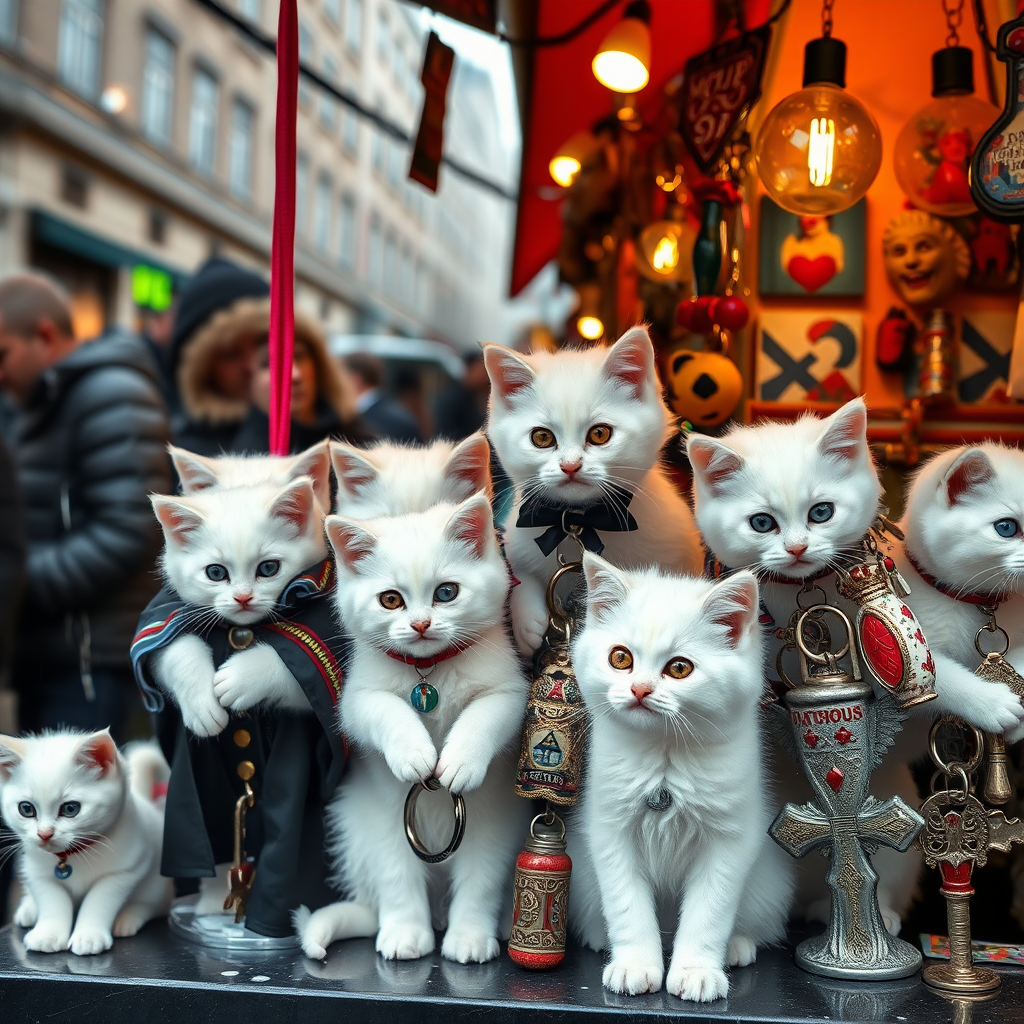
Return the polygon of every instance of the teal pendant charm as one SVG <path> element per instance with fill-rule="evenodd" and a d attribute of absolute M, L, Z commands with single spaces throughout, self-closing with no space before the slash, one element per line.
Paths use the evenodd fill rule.
<path fill-rule="evenodd" d="M 59 880 L 65 880 L 71 876 L 72 872 L 72 866 L 62 859 L 54 868 L 54 875 Z"/>
<path fill-rule="evenodd" d="M 439 700 L 437 690 L 431 685 L 425 681 L 421 681 L 413 687 L 410 696 L 410 703 L 415 710 L 423 714 L 427 714 L 435 709 Z"/>

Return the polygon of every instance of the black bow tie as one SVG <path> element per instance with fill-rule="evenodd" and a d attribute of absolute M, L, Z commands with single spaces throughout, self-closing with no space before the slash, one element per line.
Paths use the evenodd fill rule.
<path fill-rule="evenodd" d="M 534 540 L 545 556 L 551 554 L 569 534 L 567 527 L 581 527 L 580 539 L 585 549 L 599 555 L 605 548 L 597 531 L 625 532 L 638 530 L 637 520 L 627 511 L 634 494 L 620 487 L 610 486 L 608 495 L 583 509 L 547 503 L 539 496 L 528 499 L 520 508 L 516 526 L 528 528 L 549 527 L 546 531 Z"/>

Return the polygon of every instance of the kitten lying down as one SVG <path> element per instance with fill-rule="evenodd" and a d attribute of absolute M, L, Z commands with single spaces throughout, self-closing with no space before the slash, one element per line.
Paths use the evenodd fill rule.
<path fill-rule="evenodd" d="M 125 759 L 120 755 L 107 730 L 91 734 L 65 731 L 20 738 L 0 736 L 0 818 L 15 832 L 21 847 L 19 874 L 26 892 L 15 914 L 15 924 L 29 929 L 23 940 L 27 949 L 44 952 L 70 951 L 78 955 L 97 954 L 110 949 L 114 938 L 133 936 L 147 921 L 167 914 L 172 894 L 171 880 L 159 875 L 164 812 L 152 802 L 154 780 L 169 771 L 156 746 L 137 744 Z"/>

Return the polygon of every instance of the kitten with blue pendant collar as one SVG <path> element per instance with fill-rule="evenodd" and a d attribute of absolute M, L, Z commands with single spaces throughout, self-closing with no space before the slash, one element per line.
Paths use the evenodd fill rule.
<path fill-rule="evenodd" d="M 635 326 L 612 345 L 524 355 L 495 344 L 484 345 L 484 361 L 492 385 L 487 432 L 516 489 L 513 510 L 504 525 L 505 552 L 515 577 L 521 582 L 511 594 L 512 627 L 521 652 L 528 654 L 539 648 L 548 624 L 545 589 L 561 555 L 575 561 L 580 549 L 563 533 L 563 512 L 570 526 L 581 509 L 579 520 L 596 524 L 583 532 L 583 542 L 617 566 L 632 567 L 653 564 L 684 572 L 699 572 L 702 565 L 700 542 L 690 510 L 659 462 L 661 448 L 670 431 L 670 415 L 662 400 L 652 342 L 645 328 Z"/>

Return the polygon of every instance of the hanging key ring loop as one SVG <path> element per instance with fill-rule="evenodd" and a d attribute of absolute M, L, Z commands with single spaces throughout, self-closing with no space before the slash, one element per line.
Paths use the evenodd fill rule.
<path fill-rule="evenodd" d="M 961 764 L 951 765 L 951 769 L 948 773 L 941 769 L 934 771 L 930 781 L 930 787 L 933 797 L 940 795 L 949 800 L 951 804 L 961 804 L 966 802 L 970 793 L 970 783 L 967 773 Z M 950 780 L 958 775 L 963 788 L 954 790 L 950 788 Z M 938 789 L 936 785 L 940 776 L 945 776 L 946 781 L 944 790 Z"/>
<path fill-rule="evenodd" d="M 408 842 L 418 858 L 429 864 L 437 864 L 446 860 L 458 849 L 464 838 L 466 822 L 466 811 L 465 800 L 461 794 L 450 794 L 453 803 L 454 815 L 454 827 L 451 839 L 444 850 L 437 852 L 432 852 L 427 849 L 418 836 L 415 826 L 415 807 L 420 794 L 425 791 L 433 792 L 442 788 L 440 783 L 435 777 L 429 777 L 426 781 L 414 784 L 405 800 L 404 817 L 405 830 Z"/>
<path fill-rule="evenodd" d="M 991 653 L 999 655 L 1000 657 L 1006 654 L 1010 645 L 1008 633 L 1000 626 L 993 619 L 982 625 L 978 630 L 975 639 L 975 648 L 982 657 L 986 657 Z M 1003 645 L 1001 650 L 989 652 L 984 650 L 981 644 L 981 636 L 986 632 L 994 635 L 999 634 L 1002 639 Z"/>
<path fill-rule="evenodd" d="M 950 724 L 958 725 L 969 734 L 973 742 L 973 747 L 971 755 L 968 761 L 964 762 L 959 761 L 947 763 L 942 759 L 938 744 L 938 730 L 933 726 L 929 736 L 929 752 L 933 762 L 947 778 L 959 773 L 966 775 L 974 773 L 981 763 L 985 748 L 984 739 L 982 731 L 964 721 L 957 719 L 949 719 Z"/>

